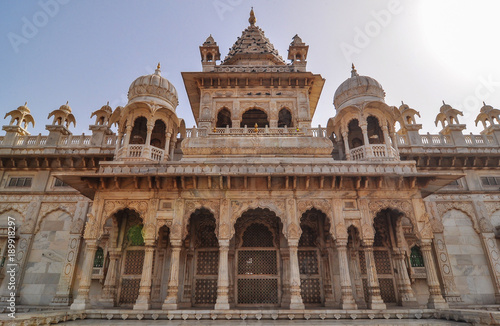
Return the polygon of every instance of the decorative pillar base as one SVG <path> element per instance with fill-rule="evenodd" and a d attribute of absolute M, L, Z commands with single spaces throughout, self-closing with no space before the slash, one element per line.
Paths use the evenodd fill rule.
<path fill-rule="evenodd" d="M 406 301 L 402 301 L 401 303 L 403 307 L 414 308 L 416 308 L 420 306 L 416 299 L 414 297 L 412 300 Z"/>
<path fill-rule="evenodd" d="M 428 308 L 433 309 L 448 309 L 449 307 L 448 303 L 440 296 L 434 297 L 431 296 L 429 299 L 428 304 Z"/>
<path fill-rule="evenodd" d="M 134 304 L 133 309 L 134 310 L 150 310 L 151 306 L 151 304 L 147 302 L 141 302 Z"/>
<path fill-rule="evenodd" d="M 164 303 L 162 306 L 162 310 L 177 310 L 178 308 L 178 304 L 176 303 Z"/>
<path fill-rule="evenodd" d="M 99 301 L 99 306 L 101 306 L 105 308 L 110 308 L 115 307 L 115 304 L 114 299 L 110 298 L 111 299 L 101 298 Z"/>
<path fill-rule="evenodd" d="M 217 310 L 229 310 L 230 308 L 230 307 L 229 303 L 216 303 L 214 309 Z"/>
<path fill-rule="evenodd" d="M 342 303 L 342 309 L 345 310 L 356 310 L 358 308 L 356 303 L 354 302 L 345 302 L 347 303 Z"/>
<path fill-rule="evenodd" d="M 89 299 L 78 299 L 77 297 L 73 303 L 70 308 L 70 310 L 84 310 L 89 309 L 91 308 L 90 301 Z"/>
<path fill-rule="evenodd" d="M 292 303 L 294 302 L 290 303 L 290 309 L 296 309 L 300 310 L 301 309 L 305 309 L 305 305 L 302 302 L 298 303 Z"/>
<path fill-rule="evenodd" d="M 382 300 L 378 301 L 379 300 L 375 300 L 373 301 L 368 303 L 368 308 L 372 310 L 384 310 L 386 309 L 386 305 Z"/>

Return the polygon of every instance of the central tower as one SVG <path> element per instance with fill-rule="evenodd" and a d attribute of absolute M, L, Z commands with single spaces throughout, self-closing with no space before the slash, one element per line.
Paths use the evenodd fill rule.
<path fill-rule="evenodd" d="M 306 73 L 306 62 L 308 47 L 298 35 L 294 36 L 288 50 L 288 65 L 265 35 L 263 30 L 256 25 L 256 19 L 253 10 L 250 12 L 249 25 L 231 48 L 223 61 L 218 64 L 220 57 L 219 48 L 211 34 L 200 48 L 203 72 L 186 72 L 182 74 L 192 109 L 198 128 L 198 137 L 189 137 L 182 142 L 184 160 L 210 156 L 218 159 L 222 156 L 252 156 L 260 157 L 271 156 L 316 157 L 331 158 L 332 144 L 327 138 L 313 138 L 311 123 L 325 80 L 318 74 Z"/>

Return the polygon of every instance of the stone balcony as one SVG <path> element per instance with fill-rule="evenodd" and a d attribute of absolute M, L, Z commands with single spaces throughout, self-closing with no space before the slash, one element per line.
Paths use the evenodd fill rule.
<path fill-rule="evenodd" d="M 348 159 L 358 161 L 378 161 L 382 160 L 385 161 L 398 161 L 400 160 L 398 151 L 391 146 L 388 146 L 384 144 L 371 144 L 357 147 L 350 150 Z"/>
<path fill-rule="evenodd" d="M 165 156 L 165 150 L 161 149 L 154 146 L 141 144 L 132 144 L 119 148 L 116 154 L 115 160 L 120 161 L 137 161 L 156 162 L 160 162 L 164 160 Z"/>

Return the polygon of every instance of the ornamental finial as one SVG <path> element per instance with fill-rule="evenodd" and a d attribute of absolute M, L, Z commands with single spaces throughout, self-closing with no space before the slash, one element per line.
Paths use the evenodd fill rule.
<path fill-rule="evenodd" d="M 256 22 L 256 18 L 253 10 L 253 7 L 251 7 L 250 16 L 249 20 L 248 20 L 251 26 L 254 26 Z"/>
<path fill-rule="evenodd" d="M 359 76 L 359 74 L 358 74 L 356 69 L 353 63 L 352 64 L 351 77 Z"/>

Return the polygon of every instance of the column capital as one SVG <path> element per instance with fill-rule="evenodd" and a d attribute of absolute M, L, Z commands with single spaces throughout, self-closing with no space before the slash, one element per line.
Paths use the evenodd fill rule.
<path fill-rule="evenodd" d="M 365 249 L 369 249 L 373 250 L 374 239 L 362 239 L 361 243 L 364 250 Z"/>
<path fill-rule="evenodd" d="M 299 239 L 297 238 L 288 238 L 288 245 L 289 249 L 295 248 L 296 249 L 297 249 L 299 241 Z"/>
<path fill-rule="evenodd" d="M 339 249 L 339 247 L 342 248 L 346 248 L 348 243 L 348 239 L 342 238 L 338 238 L 335 240 L 335 244 Z"/>
<path fill-rule="evenodd" d="M 228 239 L 220 239 L 218 240 L 220 249 L 224 249 L 222 248 L 229 250 L 229 244 L 230 240 Z"/>
<path fill-rule="evenodd" d="M 179 249 L 179 251 L 182 245 L 182 240 L 178 239 L 170 239 L 170 244 L 171 242 L 172 249 Z"/>

